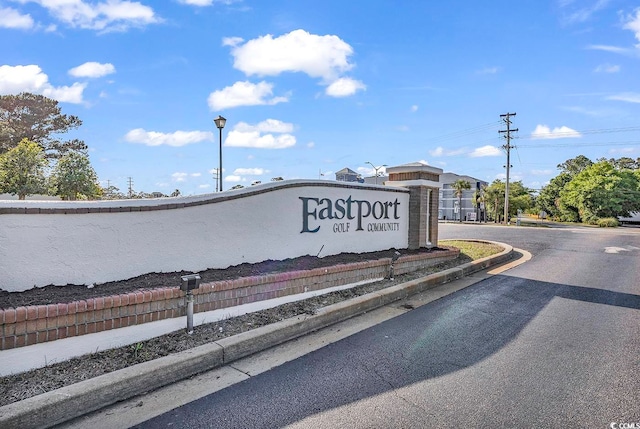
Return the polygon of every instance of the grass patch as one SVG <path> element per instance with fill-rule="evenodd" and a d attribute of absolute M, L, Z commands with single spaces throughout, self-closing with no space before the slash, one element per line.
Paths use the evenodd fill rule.
<path fill-rule="evenodd" d="M 475 260 L 490 256 L 501 252 L 504 250 L 501 246 L 489 243 L 471 241 L 453 240 L 439 240 L 437 244 L 444 246 L 451 246 L 460 249 L 461 256 L 464 255 L 468 257 L 472 260 Z"/>

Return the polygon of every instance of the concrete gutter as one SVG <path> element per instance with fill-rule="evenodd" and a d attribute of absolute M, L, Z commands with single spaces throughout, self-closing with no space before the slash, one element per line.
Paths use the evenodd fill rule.
<path fill-rule="evenodd" d="M 501 245 L 505 249 L 500 253 L 447 270 L 322 308 L 315 315 L 302 315 L 268 325 L 211 343 L 116 371 L 4 406 L 0 408 L 0 427 L 7 429 L 44 428 L 53 426 L 121 401 L 221 366 L 347 319 L 418 293 L 508 261 L 513 257 L 513 247 L 499 242 L 477 240 L 481 242 Z"/>

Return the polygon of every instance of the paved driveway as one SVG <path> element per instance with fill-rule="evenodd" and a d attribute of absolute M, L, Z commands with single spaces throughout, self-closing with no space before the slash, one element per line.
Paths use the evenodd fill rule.
<path fill-rule="evenodd" d="M 613 423 L 640 423 L 640 231 L 625 229 L 608 230 L 580 228 L 549 229 L 462 225 L 441 225 L 440 238 L 483 238 L 505 242 L 532 252 L 533 260 L 283 365 L 143 423 L 140 427 L 236 428 L 267 427 L 423 428 L 428 427 L 574 427 L 607 428 Z"/>

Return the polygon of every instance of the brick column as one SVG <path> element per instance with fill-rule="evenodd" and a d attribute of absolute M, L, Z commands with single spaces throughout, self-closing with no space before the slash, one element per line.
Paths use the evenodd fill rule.
<path fill-rule="evenodd" d="M 438 223 L 439 201 L 439 188 L 430 188 L 429 209 L 429 213 L 430 215 L 428 229 L 429 227 L 429 235 L 430 241 L 432 246 L 438 246 Z"/>
<path fill-rule="evenodd" d="M 427 207 L 427 186 L 410 186 L 409 215 L 409 230 L 408 245 L 409 249 L 417 249 L 426 246 L 427 238 L 427 227 L 426 223 Z"/>
<path fill-rule="evenodd" d="M 408 243 L 409 249 L 416 249 L 429 246 L 429 240 L 431 246 L 437 246 L 438 238 L 438 205 L 439 201 L 438 188 L 434 188 L 425 186 L 409 186 L 410 193 L 409 208 L 409 232 Z"/>

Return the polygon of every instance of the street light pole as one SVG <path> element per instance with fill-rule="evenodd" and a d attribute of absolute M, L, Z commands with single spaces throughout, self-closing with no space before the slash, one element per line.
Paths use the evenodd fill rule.
<path fill-rule="evenodd" d="M 222 130 L 226 123 L 226 118 L 219 115 L 218 118 L 214 119 L 214 122 L 219 130 L 219 168 L 218 172 L 219 182 L 219 190 L 221 191 L 223 190 L 222 175 Z"/>
<path fill-rule="evenodd" d="M 378 171 L 382 169 L 382 168 L 387 166 L 388 165 L 384 164 L 378 167 L 374 166 L 375 165 L 370 162 L 366 162 L 366 164 L 368 164 L 372 166 L 375 171 L 375 183 L 377 186 Z"/>

